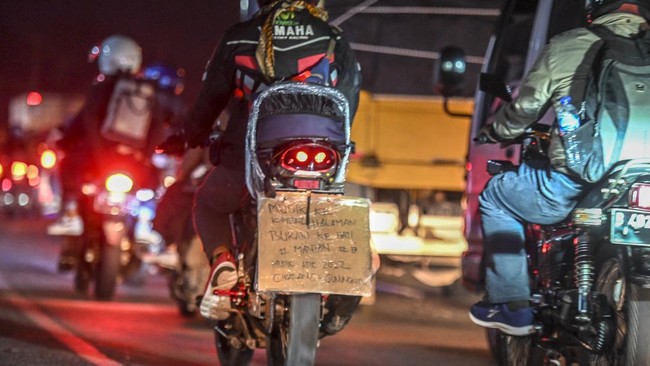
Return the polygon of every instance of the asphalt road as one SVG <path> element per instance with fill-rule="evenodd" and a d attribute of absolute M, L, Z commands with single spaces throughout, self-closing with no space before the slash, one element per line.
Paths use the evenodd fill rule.
<path fill-rule="evenodd" d="M 46 222 L 40 219 L 9 220 L 3 217 L 0 221 L 0 365 L 155 365 L 160 366 L 183 365 L 194 366 L 218 364 L 211 330 L 201 318 L 187 319 L 180 316 L 167 292 L 165 277 L 151 274 L 141 286 L 121 284 L 112 302 L 98 302 L 72 291 L 72 274 L 56 272 L 57 240 L 44 234 Z M 452 365 L 456 366 L 493 365 L 482 330 L 472 324 L 467 317 L 467 308 L 478 298 L 455 286 L 450 294 L 439 289 L 405 287 L 397 281 L 384 282 L 381 275 L 374 304 L 362 306 L 346 329 L 337 335 L 322 340 L 318 352 L 317 365 L 367 366 L 374 365 Z M 266 365 L 265 351 L 256 350 L 252 365 Z"/>

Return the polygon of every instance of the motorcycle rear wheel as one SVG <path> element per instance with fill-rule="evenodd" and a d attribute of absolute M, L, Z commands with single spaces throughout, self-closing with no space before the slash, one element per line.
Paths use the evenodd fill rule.
<path fill-rule="evenodd" d="M 628 301 L 627 305 L 628 327 L 627 339 L 625 352 L 626 356 L 625 366 L 637 366 L 650 364 L 650 347 L 648 347 L 648 340 L 650 336 L 650 289 L 643 288 L 635 284 L 630 284 L 628 287 Z"/>
<path fill-rule="evenodd" d="M 321 309 L 321 294 L 298 294 L 279 297 L 275 301 L 284 301 L 283 307 L 284 311 L 276 310 L 276 321 L 270 333 L 267 337 L 267 365 L 274 366 L 313 365 L 315 361 L 319 337 L 319 324 Z"/>
<path fill-rule="evenodd" d="M 650 365 L 650 349 L 647 345 L 647 340 L 650 335 L 650 290 L 628 282 L 624 272 L 626 272 L 622 258 L 617 255 L 604 261 L 600 268 L 600 272 L 596 285 L 596 290 L 602 293 L 607 297 L 615 312 L 616 326 L 616 338 L 611 350 L 602 355 L 591 355 L 589 365 L 594 366 L 614 365 L 619 366 L 631 366 Z"/>
<path fill-rule="evenodd" d="M 531 347 L 532 340 L 530 336 L 520 337 L 506 334 L 497 329 L 493 329 L 487 328 L 486 335 L 491 353 L 499 366 L 522 366 L 541 365 L 541 363 L 532 362 Z"/>
<path fill-rule="evenodd" d="M 83 247 L 78 252 L 76 261 L 74 279 L 74 288 L 77 293 L 87 295 L 89 287 L 93 274 L 93 264 L 86 259 L 91 255 L 86 254 L 93 249 L 88 248 L 82 238 L 76 244 Z M 75 239 L 66 238 L 66 240 L 73 240 Z"/>
<path fill-rule="evenodd" d="M 106 242 L 102 242 L 100 259 L 97 268 L 96 279 L 94 293 L 97 300 L 111 300 L 114 296 L 117 285 L 117 280 L 120 269 L 120 264 L 121 250 L 118 246 L 110 245 Z"/>

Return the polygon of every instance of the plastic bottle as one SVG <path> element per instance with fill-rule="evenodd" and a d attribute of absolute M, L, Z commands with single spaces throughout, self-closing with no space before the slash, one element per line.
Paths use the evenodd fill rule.
<path fill-rule="evenodd" d="M 568 133 L 577 129 L 580 125 L 580 111 L 572 104 L 572 100 L 570 96 L 565 96 L 560 99 L 560 107 L 556 110 L 558 125 L 560 131 L 560 135 L 564 137 L 566 159 L 567 165 L 571 168 L 580 165 L 582 158 L 577 139 L 576 134 L 567 135 Z"/>
<path fill-rule="evenodd" d="M 572 103 L 572 98 L 569 96 L 565 96 L 560 99 L 560 106 L 556 112 L 557 114 L 557 120 L 561 135 L 564 135 L 576 129 L 580 126 L 580 115 L 579 111 Z"/>

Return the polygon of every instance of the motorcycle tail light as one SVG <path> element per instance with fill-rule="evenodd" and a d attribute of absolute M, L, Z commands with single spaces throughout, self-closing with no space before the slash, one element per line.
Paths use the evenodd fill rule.
<path fill-rule="evenodd" d="M 631 208 L 650 209 L 650 184 L 642 183 L 636 183 L 631 187 L 629 197 L 629 204 Z"/>
<path fill-rule="evenodd" d="M 52 169 L 56 164 L 57 160 L 56 153 L 52 150 L 49 149 L 42 152 L 40 161 L 41 165 L 44 169 Z"/>
<path fill-rule="evenodd" d="M 11 189 L 13 185 L 11 180 L 7 178 L 2 180 L 2 184 L 1 187 L 3 192 L 7 192 Z"/>
<path fill-rule="evenodd" d="M 11 170 L 12 178 L 17 181 L 22 179 L 26 176 L 28 167 L 26 163 L 16 161 L 12 163 Z"/>
<path fill-rule="evenodd" d="M 3 166 L 2 165 L 1 163 L 0 166 L 0 177 L 3 176 L 4 170 Z"/>
<path fill-rule="evenodd" d="M 295 179 L 294 181 L 294 185 L 296 188 L 303 189 L 316 189 L 320 188 L 320 183 L 318 180 L 308 179 Z"/>
<path fill-rule="evenodd" d="M 313 143 L 307 144 L 298 144 L 291 146 L 282 152 L 280 160 L 282 167 L 291 171 L 303 171 L 322 172 L 327 171 L 334 167 L 338 162 L 338 152 L 333 148 L 323 144 Z"/>
<path fill-rule="evenodd" d="M 130 192 L 134 184 L 132 179 L 126 175 L 121 173 L 117 173 L 110 176 L 106 179 L 105 186 L 108 191 L 112 193 L 126 193 Z"/>

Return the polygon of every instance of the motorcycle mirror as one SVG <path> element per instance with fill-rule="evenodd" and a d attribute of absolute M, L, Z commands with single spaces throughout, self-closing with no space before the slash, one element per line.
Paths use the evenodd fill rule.
<path fill-rule="evenodd" d="M 440 89 L 443 96 L 448 97 L 460 94 L 461 92 L 467 67 L 465 56 L 465 52 L 460 48 L 453 46 L 447 46 L 440 51 L 440 57 L 437 72 Z"/>
<path fill-rule="evenodd" d="M 510 88 L 508 87 L 502 79 L 493 74 L 485 73 L 481 73 L 479 80 L 479 86 L 480 90 L 484 92 L 495 96 L 507 102 L 512 102 L 512 96 Z"/>

